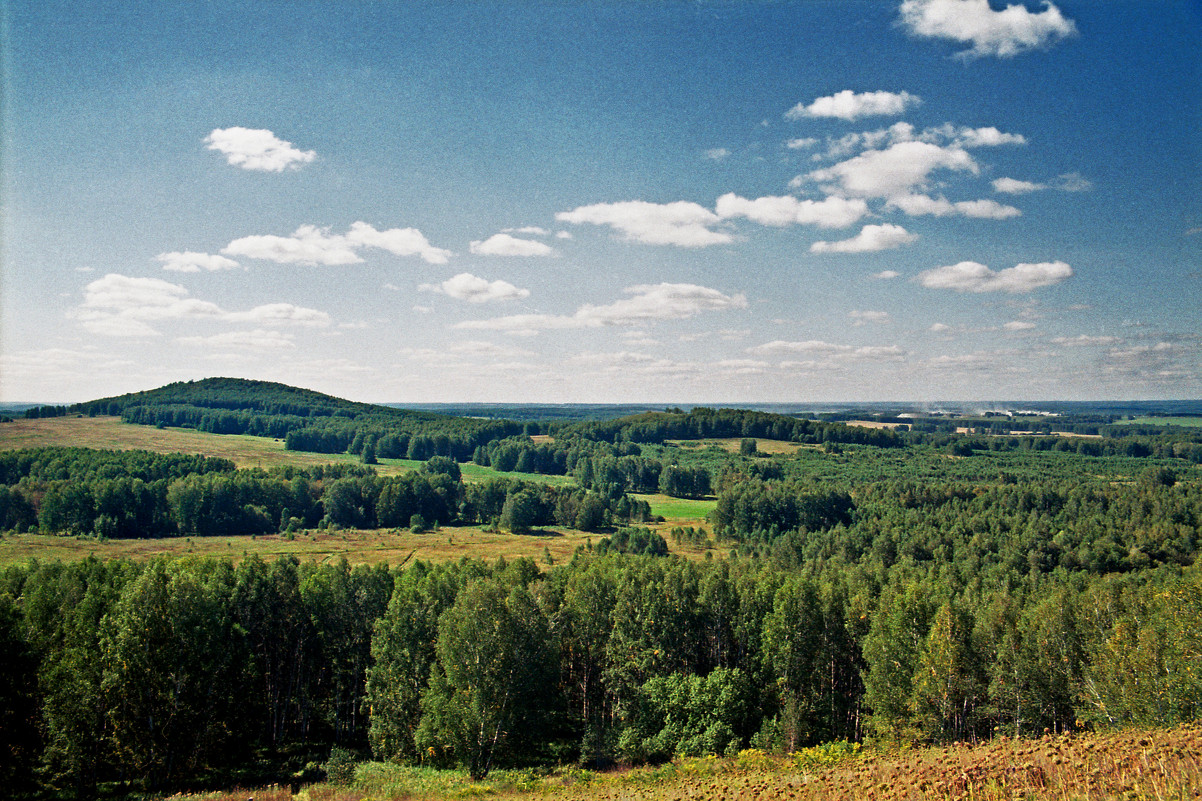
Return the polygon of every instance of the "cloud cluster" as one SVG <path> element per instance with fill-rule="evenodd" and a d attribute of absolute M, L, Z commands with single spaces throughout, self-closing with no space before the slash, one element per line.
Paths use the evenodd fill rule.
<path fill-rule="evenodd" d="M 229 164 L 254 171 L 280 172 L 312 161 L 317 157 L 314 151 L 303 151 L 293 147 L 291 143 L 277 138 L 270 130 L 233 127 L 224 129 L 214 129 L 205 140 L 208 149 L 224 153 Z"/>
<path fill-rule="evenodd" d="M 1054 4 L 1045 1 L 1042 11 L 1032 12 L 1017 3 L 995 11 L 986 0 L 904 0 L 899 8 L 902 26 L 915 36 L 947 39 L 972 46 L 958 55 L 967 58 L 988 56 L 1011 57 L 1029 50 L 1046 47 L 1077 32 L 1075 23 L 1064 16 Z"/>
<path fill-rule="evenodd" d="M 895 116 L 922 102 L 919 97 L 904 91 L 897 93 L 882 91 L 856 93 L 850 90 L 843 90 L 832 95 L 818 98 L 808 105 L 799 103 L 784 114 L 788 119 L 815 118 L 835 118 L 851 121 L 867 116 Z"/>
<path fill-rule="evenodd" d="M 687 201 L 679 201 L 662 204 L 640 201 L 624 201 L 612 203 L 602 203 L 579 207 L 570 211 L 557 213 L 556 218 L 560 223 L 606 225 L 622 233 L 628 240 L 657 245 L 672 245 L 689 248 L 699 248 L 713 245 L 730 243 L 733 239 L 730 234 L 710 229 L 721 221 L 719 216 L 698 204 Z"/>
<path fill-rule="evenodd" d="M 1038 263 L 1023 263 L 1010 268 L 995 271 L 980 263 L 965 261 L 952 265 L 944 266 L 922 272 L 917 277 L 918 282 L 928 288 L 978 293 L 991 292 L 1025 293 L 1040 288 L 1060 283 L 1073 275 L 1070 265 L 1061 261 Z"/>
<path fill-rule="evenodd" d="M 864 225 L 859 235 L 849 239 L 835 242 L 821 241 L 814 242 L 810 248 L 811 252 L 820 253 L 857 253 L 876 252 L 895 248 L 917 241 L 918 235 L 907 232 L 903 227 L 892 224 Z"/>
<path fill-rule="evenodd" d="M 630 296 L 605 305 L 584 304 L 572 315 L 523 314 L 484 320 L 465 321 L 454 325 L 458 329 L 481 330 L 495 330 L 524 335 L 531 335 L 544 330 L 563 330 L 638 325 L 659 321 L 690 318 L 704 312 L 747 308 L 747 301 L 743 294 L 728 295 L 714 289 L 690 284 L 661 283 L 656 285 L 639 285 L 628 287 L 623 291 Z"/>
<path fill-rule="evenodd" d="M 188 251 L 183 252 L 166 252 L 155 257 L 162 265 L 163 271 L 184 272 L 217 271 L 235 269 L 241 266 L 238 262 L 218 255 Z"/>
<path fill-rule="evenodd" d="M 482 303 L 523 299 L 530 295 L 530 290 L 521 289 L 503 280 L 490 281 L 465 272 L 437 284 L 420 284 L 418 290 L 440 293 L 456 299 L 472 303 Z"/>
<path fill-rule="evenodd" d="M 228 312 L 211 302 L 190 298 L 185 288 L 160 279 L 132 277 L 111 273 L 85 286 L 83 302 L 72 311 L 70 316 L 92 333 L 109 336 L 134 337 L 157 336 L 159 332 L 152 324 L 165 321 L 202 320 L 221 322 L 246 322 L 262 325 L 286 324 L 324 327 L 330 325 L 330 317 L 326 313 L 285 303 L 264 304 L 242 312 Z"/>
<path fill-rule="evenodd" d="M 781 227 L 792 224 L 806 224 L 826 228 L 842 228 L 854 224 L 868 214 L 867 204 L 863 199 L 833 196 L 817 201 L 789 196 L 768 196 L 749 200 L 730 192 L 718 198 L 716 204 L 716 213 L 719 218 L 726 219 L 745 217 L 766 226 Z"/>
<path fill-rule="evenodd" d="M 418 256 L 429 264 L 445 264 L 453 254 L 449 251 L 434 247 L 417 228 L 398 228 L 381 231 L 364 222 L 355 222 L 345 235 L 332 234 L 326 229 L 311 225 L 301 225 L 291 236 L 253 235 L 234 240 L 221 250 L 221 254 L 271 261 L 282 264 L 289 264 L 333 266 L 362 263 L 358 250 L 367 247 L 381 249 L 399 256 Z"/>
<path fill-rule="evenodd" d="M 471 253 L 477 255 L 508 256 L 527 257 L 552 256 L 556 253 L 554 249 L 542 242 L 514 237 L 506 233 L 498 233 L 482 241 L 471 241 L 469 248 Z"/>

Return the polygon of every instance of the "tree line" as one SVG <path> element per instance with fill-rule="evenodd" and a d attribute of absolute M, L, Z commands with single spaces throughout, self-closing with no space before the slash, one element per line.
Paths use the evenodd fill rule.
<path fill-rule="evenodd" d="M 1202 694 L 1202 574 L 1166 567 L 1125 576 L 1012 574 L 1002 581 L 968 581 L 910 564 L 782 568 L 767 558 L 699 562 L 585 550 L 567 563 L 542 570 L 530 560 L 409 565 L 404 569 L 259 560 L 196 559 L 29 564 L 0 572 L 0 642 L 5 648 L 0 774 L 10 792 L 54 792 L 83 798 L 118 787 L 158 791 L 244 779 L 287 781 L 308 776 L 334 745 L 402 763 L 459 766 L 480 777 L 496 766 L 563 762 L 653 761 L 686 754 L 727 753 L 750 745 L 782 752 L 830 740 L 870 738 L 938 742 L 1122 724 L 1169 725 L 1198 718 Z"/>

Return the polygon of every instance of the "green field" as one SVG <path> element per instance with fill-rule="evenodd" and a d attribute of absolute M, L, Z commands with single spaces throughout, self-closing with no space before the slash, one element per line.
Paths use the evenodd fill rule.
<path fill-rule="evenodd" d="M 1165 426 L 1176 426 L 1194 428 L 1202 428 L 1202 416 L 1168 417 L 1140 417 L 1129 420 L 1124 420 L 1116 421 L 1115 425 L 1142 425 Z"/>
<path fill-rule="evenodd" d="M 710 499 L 695 500 L 675 498 L 660 494 L 643 494 L 632 496 L 650 503 L 652 516 L 663 516 L 667 522 L 678 524 L 686 522 L 704 521 L 709 513 L 715 508 L 717 501 Z"/>

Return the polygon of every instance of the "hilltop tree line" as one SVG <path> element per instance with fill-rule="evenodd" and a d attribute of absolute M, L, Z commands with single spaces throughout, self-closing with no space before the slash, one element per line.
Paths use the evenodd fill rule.
<path fill-rule="evenodd" d="M 912 563 L 781 568 L 770 558 L 707 562 L 586 552 L 543 573 L 531 562 L 413 564 L 402 570 L 245 557 L 239 565 L 213 559 L 48 563 L 8 568 L 0 576 L 0 642 L 5 649 L 0 777 L 9 792 L 55 792 L 84 799 L 112 786 L 159 791 L 250 776 L 260 781 L 312 780 L 332 745 L 401 763 L 459 766 L 480 777 L 495 766 L 563 762 L 654 761 L 685 754 L 723 753 L 749 746 L 785 751 L 829 740 L 870 738 L 940 742 L 1118 724 L 1169 725 L 1198 718 L 1202 701 L 1202 578 L 1196 570 L 1154 569 L 1127 576 L 1009 574 L 1001 581 L 970 580 Z"/>

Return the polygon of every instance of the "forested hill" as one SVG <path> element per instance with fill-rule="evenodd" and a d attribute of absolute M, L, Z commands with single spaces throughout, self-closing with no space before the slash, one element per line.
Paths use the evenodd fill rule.
<path fill-rule="evenodd" d="M 93 415 L 118 415 L 129 423 L 191 428 L 212 433 L 239 434 L 286 439 L 288 449 L 332 453 L 362 450 L 363 443 L 370 441 L 380 456 L 407 456 L 411 442 L 417 441 L 419 459 L 438 454 L 468 459 L 476 447 L 494 440 L 526 433 L 526 427 L 517 422 L 457 417 L 351 401 L 279 383 L 233 378 L 210 378 L 197 381 L 173 383 L 157 389 L 76 404 L 65 411 Z"/>
<path fill-rule="evenodd" d="M 303 417 L 320 417 L 337 416 L 347 418 L 382 415 L 429 420 L 447 419 L 446 415 L 429 412 L 418 412 L 346 400 L 311 390 L 274 382 L 235 378 L 215 377 L 195 381 L 177 382 L 155 389 L 90 401 L 72 406 L 70 410 L 87 414 L 121 415 L 129 407 L 150 406 L 178 406 L 241 411 L 252 411 L 272 415 L 289 415 Z"/>

